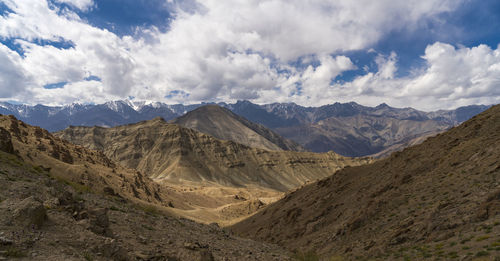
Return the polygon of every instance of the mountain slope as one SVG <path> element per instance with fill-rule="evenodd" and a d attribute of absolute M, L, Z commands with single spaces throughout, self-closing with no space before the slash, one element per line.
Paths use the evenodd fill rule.
<path fill-rule="evenodd" d="M 253 148 L 230 141 L 218 140 L 211 136 L 173 124 L 169 124 L 158 118 L 154 120 L 111 128 L 91 127 L 72 127 L 55 134 L 62 138 L 85 146 L 89 148 L 103 151 L 105 155 L 130 168 L 135 168 L 159 182 L 164 181 L 177 184 L 208 184 L 235 187 L 247 187 L 256 186 L 281 191 L 285 191 L 303 184 L 329 175 L 346 165 L 357 165 L 367 162 L 367 159 L 352 159 L 343 157 L 333 153 L 320 154 L 304 152 L 278 151 L 271 151 Z"/>
<path fill-rule="evenodd" d="M 223 140 L 230 140 L 255 148 L 271 150 L 305 151 L 302 147 L 294 142 L 284 139 L 277 134 L 273 132 L 261 125 L 253 123 L 240 116 L 237 115 L 229 110 L 217 105 L 205 105 L 187 113 L 171 122 L 173 123 L 202 132 Z"/>
<path fill-rule="evenodd" d="M 332 117 L 324 119 L 312 124 L 276 129 L 277 132 L 304 145 L 308 149 L 317 152 L 323 152 L 333 150 L 341 155 L 350 156 L 371 155 L 392 147 L 397 144 L 403 144 L 412 139 L 431 134 L 436 134 L 449 128 L 449 125 L 440 123 L 432 120 L 406 120 L 382 116 L 371 116 L 358 114 L 353 116 L 337 117 Z"/>
<path fill-rule="evenodd" d="M 153 203 L 161 205 L 165 199 L 158 185 L 134 170 L 124 168 L 116 164 L 99 151 L 91 150 L 69 143 L 54 136 L 44 129 L 28 125 L 12 116 L 6 116 L 0 115 L 0 131 L 2 135 L 2 142 L 12 147 L 12 152 L 20 159 L 41 169 L 48 170 L 56 178 L 64 180 L 84 190 L 90 190 L 106 194 L 117 194 L 121 197 Z"/>
<path fill-rule="evenodd" d="M 325 257 L 340 255 L 349 258 L 403 259 L 444 258 L 466 258 L 473 256 L 498 256 L 498 244 L 500 237 L 500 107 L 496 105 L 457 127 L 431 138 L 420 144 L 393 154 L 388 158 L 366 165 L 343 169 L 330 177 L 292 192 L 282 199 L 233 227 L 238 234 L 260 240 L 278 243 L 290 249 L 312 250 Z"/>

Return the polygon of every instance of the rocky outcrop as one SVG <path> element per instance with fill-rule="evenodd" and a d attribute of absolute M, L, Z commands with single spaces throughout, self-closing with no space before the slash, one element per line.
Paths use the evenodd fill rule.
<path fill-rule="evenodd" d="M 13 199 L 9 199 L 4 201 L 0 203 L 0 210 L 1 208 L 3 222 L 6 224 L 14 224 L 19 225 L 26 228 L 40 228 L 46 220 L 46 210 L 41 202 L 33 197 L 29 197 L 22 200 Z"/>
<path fill-rule="evenodd" d="M 10 132 L 5 129 L 1 127 L 0 128 L 0 151 L 3 151 L 9 153 L 14 153 L 14 150 L 11 138 Z"/>

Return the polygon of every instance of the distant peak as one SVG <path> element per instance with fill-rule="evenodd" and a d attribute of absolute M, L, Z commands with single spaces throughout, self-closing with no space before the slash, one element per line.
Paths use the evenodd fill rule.
<path fill-rule="evenodd" d="M 155 121 L 166 122 L 163 117 L 162 117 L 159 116 L 154 118 L 150 121 Z"/>
<path fill-rule="evenodd" d="M 382 103 L 380 104 L 374 108 L 378 109 L 385 108 L 390 108 L 390 106 L 389 105 L 385 103 Z"/>

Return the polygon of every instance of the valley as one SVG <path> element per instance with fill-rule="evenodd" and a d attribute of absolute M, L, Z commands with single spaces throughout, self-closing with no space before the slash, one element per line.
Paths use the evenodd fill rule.
<path fill-rule="evenodd" d="M 41 260 L 91 257 L 95 260 L 165 259 L 192 260 L 288 260 L 302 257 L 360 259 L 371 257 L 379 260 L 408 258 L 455 257 L 486 254 L 495 256 L 500 233 L 499 188 L 500 106 L 495 106 L 448 131 L 407 139 L 414 146 L 397 145 L 404 151 L 393 153 L 381 159 L 344 157 L 333 152 L 319 153 L 286 150 L 278 145 L 293 144 L 261 125 L 255 125 L 223 108 L 211 105 L 194 110 L 179 120 L 168 122 L 161 118 L 115 127 L 93 127 L 73 126 L 53 134 L 41 128 L 29 125 L 11 116 L 0 116 L 0 177 L 6 189 L 0 193 L 0 214 L 5 222 L 0 224 L 0 256 L 30 257 Z M 33 232 L 18 235 L 15 231 L 33 225 Z M 255 147 L 234 142 L 239 137 L 248 137 L 244 142 Z M 67 247 L 55 247 L 55 240 L 62 240 Z M 68 235 L 69 228 L 76 229 L 76 233 Z"/>
<path fill-rule="evenodd" d="M 231 222 L 228 217 L 239 219 L 252 213 L 265 205 L 278 199 L 287 191 L 332 174 L 343 167 L 364 164 L 372 160 L 368 158 L 347 158 L 331 152 L 322 154 L 307 152 L 281 151 L 273 151 L 249 147 L 232 141 L 220 140 L 214 137 L 158 119 L 113 128 L 91 127 L 72 127 L 54 134 L 58 137 L 94 150 L 102 151 L 107 157 L 128 168 L 136 169 L 142 173 L 148 173 L 148 177 L 157 183 L 194 197 L 208 197 L 205 201 L 193 203 L 192 208 L 186 210 L 174 208 L 175 212 L 202 222 Z"/>

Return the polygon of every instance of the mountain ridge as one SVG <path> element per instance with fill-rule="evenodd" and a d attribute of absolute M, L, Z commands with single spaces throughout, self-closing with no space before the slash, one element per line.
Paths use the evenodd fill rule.
<path fill-rule="evenodd" d="M 489 107 L 484 105 L 475 105 L 460 107 L 454 110 L 443 110 L 432 112 L 425 112 L 410 108 L 392 108 L 386 104 L 382 104 L 376 107 L 367 107 L 354 102 L 346 103 L 338 103 L 316 107 L 305 107 L 292 103 L 277 103 L 261 105 L 254 104 L 248 101 L 239 101 L 233 104 L 227 103 L 218 103 L 217 105 L 224 107 L 254 123 L 263 125 L 284 138 L 291 140 L 299 144 L 307 150 L 315 152 L 324 152 L 332 150 L 345 156 L 389 155 L 390 149 L 397 150 L 403 148 L 411 143 L 403 143 L 408 137 L 421 136 L 427 136 L 431 133 L 437 133 L 454 126 Z M 52 131 L 61 130 L 70 125 L 77 126 L 103 126 L 110 127 L 162 117 L 168 122 L 208 103 L 188 105 L 169 105 L 162 103 L 133 102 L 129 100 L 110 102 L 98 105 L 89 105 L 75 104 L 68 106 L 58 107 L 15 105 L 0 102 L 0 114 L 12 114 L 30 124 L 38 125 Z M 377 127 L 384 128 L 386 133 L 392 131 L 390 122 L 397 122 L 401 124 L 402 129 L 412 130 L 403 124 L 410 123 L 411 126 L 420 125 L 420 127 L 406 133 L 404 137 L 384 136 Z M 355 124 L 327 125 L 331 121 L 343 122 L 347 120 L 353 123 L 356 117 L 362 117 L 366 120 Z M 384 118 L 386 125 L 371 125 L 371 123 Z M 295 129 L 303 130 L 301 134 L 297 135 Z M 396 130 L 392 135 L 398 135 Z"/>
<path fill-rule="evenodd" d="M 154 120 L 110 128 L 96 127 L 72 127 L 54 134 L 59 137 L 83 146 L 101 151 L 106 155 L 127 167 L 137 169 L 157 180 L 163 179 L 176 183 L 209 181 L 225 185 L 240 186 L 253 184 L 281 191 L 285 191 L 312 180 L 329 175 L 338 169 L 346 165 L 354 165 L 369 161 L 369 159 L 351 159 L 332 153 L 319 154 L 310 152 L 272 151 L 249 147 L 232 141 L 219 140 L 209 135 L 174 124 L 167 123 L 161 117 Z"/>

